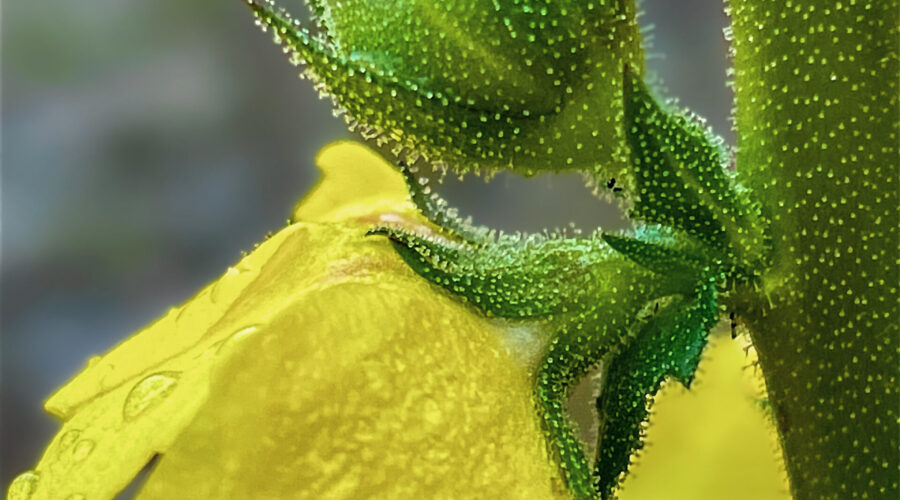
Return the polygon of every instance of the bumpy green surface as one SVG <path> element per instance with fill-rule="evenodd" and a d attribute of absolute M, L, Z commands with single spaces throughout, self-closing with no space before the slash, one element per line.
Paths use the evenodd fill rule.
<path fill-rule="evenodd" d="M 613 359 L 605 375 L 604 389 L 597 403 L 600 425 L 598 452 L 595 475 L 599 492 L 610 495 L 632 460 L 632 455 L 643 446 L 643 423 L 649 419 L 649 403 L 666 377 L 671 377 L 690 387 L 710 330 L 718 320 L 717 293 L 714 282 L 707 279 L 698 283 L 692 297 L 676 300 L 647 322 L 629 345 Z"/>
<path fill-rule="evenodd" d="M 624 147 L 623 78 L 625 64 L 640 70 L 643 64 L 632 3 L 618 0 L 552 2 L 545 0 L 459 0 L 435 2 L 429 0 L 314 2 L 318 23 L 324 35 L 316 37 L 267 0 L 249 1 L 258 18 L 291 53 L 294 63 L 307 65 L 304 73 L 333 98 L 353 126 L 360 126 L 364 133 L 393 144 L 396 151 L 465 170 L 489 171 L 504 168 L 527 174 L 550 170 L 584 169 L 600 178 L 617 177 L 627 184 L 627 153 Z"/>
<path fill-rule="evenodd" d="M 898 309 L 898 224 L 898 121 L 900 4 L 891 0 L 798 1 L 770 2 L 736 0 L 732 2 L 737 99 L 738 167 L 742 179 L 758 196 L 771 225 L 774 264 L 762 279 L 765 298 L 748 299 L 743 316 L 748 320 L 768 385 L 771 402 L 782 438 L 787 467 L 797 498 L 897 498 L 900 461 L 898 376 L 900 339 Z"/>
<path fill-rule="evenodd" d="M 684 231 L 721 256 L 749 265 L 758 265 L 766 252 L 766 242 L 756 209 L 748 193 L 737 190 L 730 173 L 725 167 L 727 156 L 719 138 L 710 131 L 677 111 L 668 111 L 658 104 L 640 79 L 627 72 L 625 92 L 626 123 L 630 126 L 627 134 L 636 187 L 632 217 Z"/>
<path fill-rule="evenodd" d="M 611 495 L 631 463 L 630 456 L 642 446 L 642 428 L 649 416 L 645 405 L 669 375 L 689 385 L 711 328 L 719 321 L 718 288 L 747 277 L 733 275 L 738 267 L 729 231 L 720 225 L 721 238 L 709 239 L 704 231 L 691 231 L 690 211 L 675 212 L 671 220 L 693 238 L 664 231 L 643 231 L 637 238 L 608 235 L 589 238 L 493 235 L 483 228 L 472 228 L 445 210 L 447 204 L 428 190 L 402 165 L 412 197 L 424 215 L 446 230 L 448 236 L 410 233 L 388 227 L 376 228 L 369 233 L 387 235 L 410 267 L 429 280 L 464 298 L 487 314 L 512 319 L 542 319 L 556 330 L 538 370 L 535 392 L 539 413 L 572 495 L 580 499 Z M 736 189 L 722 172 L 717 155 L 694 154 L 716 149 L 704 133 L 699 135 L 691 122 L 663 111 L 637 80 L 628 93 L 635 107 L 651 112 L 630 112 L 630 129 L 635 136 L 667 145 L 666 161 L 675 161 L 697 181 L 692 185 L 686 184 L 676 199 L 692 199 L 694 209 L 712 214 L 717 205 L 734 206 L 739 200 L 725 198 Z M 605 357 L 612 361 L 604 396 L 598 403 L 602 420 L 599 453 L 592 468 L 565 412 L 568 390 Z M 646 169 L 666 168 L 665 161 L 635 161 L 635 179 L 642 179 L 638 206 L 657 206 L 661 212 L 667 207 L 665 196 L 656 196 L 671 179 L 656 180 Z M 675 299 L 659 316 L 646 321 L 640 311 L 666 296 Z M 731 229 L 747 222 L 719 208 L 716 216 L 728 221 Z M 648 211 L 646 217 L 655 223 L 654 214 Z"/>
<path fill-rule="evenodd" d="M 355 124 L 407 154 L 464 171 L 505 168 L 529 175 L 541 170 L 579 169 L 627 202 L 639 226 L 630 234 L 582 237 L 510 237 L 468 225 L 417 180 L 412 168 L 401 165 L 416 204 L 443 232 L 417 234 L 382 226 L 370 233 L 389 237 L 402 258 L 418 273 L 494 317 L 542 320 L 555 330 L 535 379 L 535 400 L 553 454 L 574 498 L 610 497 L 640 447 L 649 402 L 667 377 L 690 384 L 709 331 L 727 309 L 750 327 L 764 372 L 794 494 L 798 498 L 896 498 L 898 494 L 898 269 L 898 27 L 898 1 L 733 0 L 732 4 L 738 147 L 736 172 L 720 140 L 687 114 L 657 101 L 642 81 L 642 59 L 631 1 L 555 2 L 536 0 L 462 0 L 442 2 L 315 1 L 312 6 L 323 35 L 313 36 L 268 2 L 253 0 L 249 3 L 260 21 Z M 573 432 L 565 408 L 569 387 L 601 361 L 608 367 L 598 407 L 601 419 L 598 459 L 592 466 Z"/>

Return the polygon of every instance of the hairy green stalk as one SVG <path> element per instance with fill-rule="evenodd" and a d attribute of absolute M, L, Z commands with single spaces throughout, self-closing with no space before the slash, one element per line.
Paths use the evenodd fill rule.
<path fill-rule="evenodd" d="M 732 0 L 737 108 L 738 166 L 741 180 L 758 196 L 771 229 L 773 264 L 763 276 L 760 289 L 743 291 L 738 309 L 750 327 L 767 385 L 794 494 L 797 499 L 842 498 L 897 498 L 900 445 L 898 422 L 898 324 L 898 247 L 898 130 L 900 69 L 898 65 L 898 2 L 885 0 L 825 2 L 807 0 L 782 2 Z"/>

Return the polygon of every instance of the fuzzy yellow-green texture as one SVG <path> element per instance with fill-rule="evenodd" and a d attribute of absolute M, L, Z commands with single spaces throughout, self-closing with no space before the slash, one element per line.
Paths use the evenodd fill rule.
<path fill-rule="evenodd" d="M 62 427 L 34 469 L 19 476 L 10 487 L 8 499 L 107 499 L 123 488 L 155 453 L 162 456 L 139 496 L 143 498 L 356 498 L 371 496 L 395 498 L 565 498 L 569 496 L 548 450 L 533 407 L 533 370 L 545 337 L 538 323 L 492 321 L 414 275 L 384 241 L 362 236 L 373 223 L 390 221 L 423 231 L 398 174 L 366 147 L 340 142 L 319 154 L 324 180 L 297 206 L 292 223 L 268 239 L 196 296 L 99 358 L 49 399 L 46 408 L 62 419 Z M 723 340 L 701 366 L 701 380 L 695 391 L 664 390 L 649 436 L 652 445 L 644 454 L 623 498 L 717 499 L 724 488 L 734 488 L 735 498 L 782 498 L 785 486 L 772 450 L 771 429 L 752 401 L 758 392 L 744 367 L 749 363 L 735 343 Z M 707 436 L 699 442 L 685 436 Z"/>
<path fill-rule="evenodd" d="M 793 491 L 798 499 L 851 498 L 897 498 L 900 460 L 900 398 L 898 384 L 900 338 L 898 248 L 899 110 L 900 3 L 890 0 L 847 0 L 828 2 L 805 0 L 771 1 L 732 0 L 738 144 L 737 166 L 741 178 L 757 196 L 770 226 L 773 263 L 763 276 L 760 291 L 748 291 L 739 309 L 751 328 L 779 428 Z"/>

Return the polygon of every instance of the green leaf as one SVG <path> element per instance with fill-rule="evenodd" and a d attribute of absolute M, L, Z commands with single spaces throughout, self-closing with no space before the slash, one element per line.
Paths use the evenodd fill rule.
<path fill-rule="evenodd" d="M 623 350 L 615 355 L 604 375 L 604 386 L 597 404 L 600 423 L 597 460 L 595 472 L 599 492 L 605 497 L 609 497 L 618 483 L 622 481 L 635 455 L 644 445 L 644 427 L 649 417 L 649 406 L 664 380 L 671 377 L 689 387 L 692 381 L 710 330 L 718 321 L 719 315 L 715 285 L 712 281 L 699 284 L 694 297 L 678 297 L 649 320 Z"/>
<path fill-rule="evenodd" d="M 608 282 L 617 283 L 614 278 L 633 268 L 626 259 L 610 250 L 602 240 L 593 238 L 549 238 L 537 235 L 526 237 L 502 235 L 495 241 L 478 245 L 459 244 L 439 237 L 411 234 L 402 230 L 385 227 L 372 230 L 369 234 L 384 234 L 392 239 L 398 252 L 411 268 L 430 281 L 460 296 L 488 314 L 506 318 L 541 318 L 566 317 L 579 314 L 594 306 Z M 648 278 L 650 273 L 637 273 Z"/>
<path fill-rule="evenodd" d="M 655 238 L 634 238 L 604 234 L 603 239 L 609 246 L 636 263 L 660 276 L 668 285 L 665 289 L 672 293 L 686 293 L 693 290 L 694 284 L 701 275 L 709 272 L 710 266 L 719 267 L 722 263 L 715 263 L 706 258 L 694 255 Z"/>
<path fill-rule="evenodd" d="M 727 156 L 723 150 L 722 141 L 701 125 L 683 114 L 663 109 L 650 93 L 640 78 L 626 70 L 625 111 L 635 186 L 631 215 L 647 222 L 680 229 L 695 237 L 707 246 L 723 255 L 736 255 L 735 259 L 744 263 L 758 262 L 765 253 L 764 238 L 756 212 L 746 193 L 736 187 L 733 177 L 726 169 Z"/>

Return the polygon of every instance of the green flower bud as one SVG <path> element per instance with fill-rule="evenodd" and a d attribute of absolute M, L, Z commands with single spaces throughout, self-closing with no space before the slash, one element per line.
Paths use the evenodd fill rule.
<path fill-rule="evenodd" d="M 312 8 L 322 36 L 313 35 L 268 0 L 248 0 L 263 27 L 270 28 L 296 64 L 305 64 L 305 75 L 317 83 L 320 90 L 332 96 L 353 127 L 360 126 L 364 134 L 392 144 L 396 154 L 423 155 L 428 161 L 460 171 L 509 169 L 528 175 L 547 170 L 580 169 L 604 177 L 624 177 L 627 160 L 622 91 L 626 66 L 640 74 L 643 64 L 633 5 L 630 0 L 557 1 L 543 0 L 406 0 L 390 2 L 374 0 L 312 0 Z"/>

